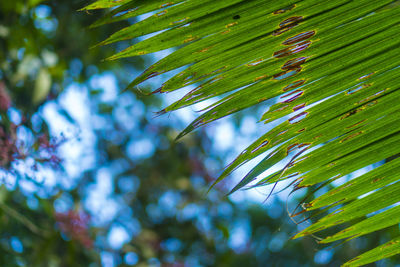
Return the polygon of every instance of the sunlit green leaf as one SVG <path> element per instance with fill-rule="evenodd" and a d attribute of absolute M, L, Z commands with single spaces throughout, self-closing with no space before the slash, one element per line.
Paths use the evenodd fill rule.
<path fill-rule="evenodd" d="M 263 105 L 267 109 L 259 121 L 275 125 L 246 148 L 224 171 L 214 184 L 229 176 L 233 171 L 260 155 L 267 154 L 232 190 L 232 192 L 247 186 L 262 186 L 290 178 L 298 187 L 335 186 L 330 191 L 304 205 L 305 211 L 310 212 L 322 208 L 329 208 L 327 214 L 296 236 L 302 236 L 348 222 L 350 227 L 322 241 L 327 242 L 352 238 L 385 228 L 399 223 L 398 209 L 400 190 L 398 174 L 399 167 L 400 141 L 400 38 L 400 2 L 391 0 L 371 1 L 366 0 L 354 1 L 343 0 L 327 1 L 308 0 L 300 1 L 244 0 L 228 1 L 192 0 L 171 2 L 128 0 L 117 5 L 110 1 L 98 1 L 86 9 L 116 7 L 97 22 L 95 26 L 135 17 L 138 22 L 118 31 L 100 44 L 108 44 L 125 40 L 133 40 L 132 46 L 110 57 L 111 60 L 147 54 L 171 48 L 175 50 L 151 66 L 130 84 L 131 89 L 150 78 L 186 66 L 183 70 L 169 78 L 156 92 L 167 93 L 192 85 L 194 89 L 159 113 L 166 113 L 210 99 L 214 101 L 177 137 L 183 136 L 200 127 L 218 119 L 251 107 Z M 400 253 L 398 242 L 394 240 L 348 262 L 346 266 L 358 266 Z M 366 172 L 339 186 L 330 183 L 360 170 Z M 274 170 L 271 175 L 262 176 L 267 170 Z M 146 20 L 137 16 L 148 13 Z M 377 164 L 378 168 L 362 169 Z"/>
<path fill-rule="evenodd" d="M 51 76 L 47 69 L 43 68 L 39 71 L 39 72 L 38 76 L 37 76 L 33 93 L 33 98 L 32 100 L 34 104 L 37 104 L 43 101 L 48 95 L 50 91 L 51 87 Z"/>

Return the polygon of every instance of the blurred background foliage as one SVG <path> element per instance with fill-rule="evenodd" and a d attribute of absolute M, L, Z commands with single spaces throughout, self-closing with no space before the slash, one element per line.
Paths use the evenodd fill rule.
<path fill-rule="evenodd" d="M 120 92 L 154 58 L 150 57 L 113 62 L 101 60 L 128 46 L 129 42 L 103 48 L 89 48 L 123 26 L 117 23 L 93 30 L 87 27 L 101 14 L 76 12 L 88 2 L 79 0 L 14 0 L 0 2 L 0 178 L 0 266 L 244 266 L 336 266 L 377 243 L 390 238 L 391 231 L 367 239 L 361 238 L 337 247 L 322 247 L 311 237 L 298 240 L 289 240 L 292 235 L 303 226 L 297 226 L 287 215 L 286 204 L 292 208 L 311 192 L 305 191 L 288 196 L 288 192 L 271 196 L 264 204 L 269 188 L 265 192 L 253 191 L 239 192 L 227 197 L 228 188 L 222 183 L 206 195 L 211 182 L 234 155 L 244 147 L 260 126 L 256 124 L 256 114 L 263 111 L 254 108 L 228 120 L 216 123 L 186 137 L 178 143 L 173 140 L 192 115 L 192 110 L 185 110 L 169 116 L 155 117 L 154 112 L 160 110 L 169 99 L 145 95 L 141 92 Z M 388 260 L 376 264 L 380 266 L 395 266 L 395 260 Z M 148 84 L 142 91 L 151 91 L 157 88 L 157 84 Z"/>

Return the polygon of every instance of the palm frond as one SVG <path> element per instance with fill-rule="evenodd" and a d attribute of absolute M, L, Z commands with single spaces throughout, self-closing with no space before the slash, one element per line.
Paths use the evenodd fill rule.
<path fill-rule="evenodd" d="M 399 179 L 400 159 L 396 158 L 400 151 L 400 15 L 400 1 L 338 0 L 333 1 L 299 0 L 276 1 L 268 0 L 232 0 L 228 1 L 202 0 L 163 1 L 159 0 L 100 0 L 83 9 L 111 8 L 108 14 L 97 22 L 93 26 L 134 18 L 152 12 L 150 16 L 118 31 L 100 44 L 104 45 L 134 39 L 133 45 L 111 57 L 112 60 L 147 54 L 171 48 L 176 50 L 150 67 L 130 84 L 131 88 L 152 77 L 185 66 L 186 68 L 165 82 L 156 92 L 168 93 L 192 84 L 197 86 L 182 98 L 164 109 L 163 112 L 169 112 L 209 99 L 216 100 L 181 133 L 180 137 L 210 122 L 272 99 L 275 103 L 267 109 L 261 119 L 264 123 L 279 122 L 277 126 L 261 136 L 238 156 L 224 171 L 216 183 L 227 177 L 234 170 L 263 153 L 269 152 L 261 162 L 248 173 L 232 192 L 242 188 L 257 180 L 256 185 L 264 185 L 294 177 L 298 182 L 297 187 L 306 187 L 328 183 L 375 163 L 380 166 L 332 190 L 304 205 L 306 212 L 328 207 L 331 212 L 295 236 L 299 237 L 345 223 L 350 223 L 350 227 L 322 240 L 325 243 L 343 239 L 347 240 L 398 224 L 400 220 L 400 186 Z M 400 253 L 399 237 L 348 262 L 345 266 L 358 266 Z M 290 163 L 279 171 L 266 177 L 261 176 L 268 169 L 281 163 L 290 158 Z M 135 38 L 151 35 L 139 41 Z"/>

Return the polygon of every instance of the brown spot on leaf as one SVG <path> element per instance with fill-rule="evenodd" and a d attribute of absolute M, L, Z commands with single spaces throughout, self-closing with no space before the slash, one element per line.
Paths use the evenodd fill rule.
<path fill-rule="evenodd" d="M 282 135 L 286 133 L 287 132 L 289 131 L 287 130 L 283 130 L 285 131 L 280 131 L 282 132 L 278 133 L 278 135 Z"/>
<path fill-rule="evenodd" d="M 260 149 L 261 148 L 266 146 L 267 144 L 268 146 L 269 141 L 267 140 L 263 140 L 258 146 L 251 151 L 251 153 L 253 153 Z"/>
<path fill-rule="evenodd" d="M 360 124 L 361 124 L 367 120 L 368 119 L 363 119 L 365 120 L 362 120 L 352 125 L 346 127 L 346 129 L 349 129 L 359 125 Z"/>
<path fill-rule="evenodd" d="M 168 2 L 163 4 L 162 4 L 158 7 L 163 8 L 173 5 L 173 2 Z"/>
<path fill-rule="evenodd" d="M 289 107 L 288 105 L 285 105 L 273 111 L 274 112 L 278 112 L 283 110 Z"/>
<path fill-rule="evenodd" d="M 287 148 L 287 154 L 288 154 L 294 150 L 298 145 L 298 143 L 296 143 L 289 145 Z"/>
<path fill-rule="evenodd" d="M 238 22 L 233 22 L 228 24 L 224 27 L 229 28 L 238 24 Z"/>
<path fill-rule="evenodd" d="M 281 103 L 289 103 L 295 100 L 301 96 L 304 92 L 302 90 L 298 89 L 294 91 L 285 95 L 280 97 L 281 98 L 286 98 L 290 96 L 292 96 L 288 99 L 287 99 Z"/>
<path fill-rule="evenodd" d="M 283 90 L 284 92 L 295 88 L 300 86 L 304 84 L 305 82 L 305 80 L 300 80 L 296 81 L 283 88 Z"/>
<path fill-rule="evenodd" d="M 255 60 L 257 61 L 253 61 L 251 62 L 246 64 L 246 66 L 252 67 L 250 66 L 255 66 L 263 62 L 265 60 L 261 58 L 262 59 Z"/>
<path fill-rule="evenodd" d="M 363 133 L 365 131 L 359 131 L 361 132 L 353 133 L 353 134 L 348 136 L 340 141 L 340 143 L 342 143 L 355 137 Z"/>
<path fill-rule="evenodd" d="M 287 61 L 281 68 L 284 70 L 287 70 L 296 68 L 298 67 L 305 62 L 308 58 L 306 57 L 301 57 Z"/>
<path fill-rule="evenodd" d="M 182 42 L 185 43 L 191 42 L 197 39 L 198 37 L 197 36 L 195 37 L 189 36 L 191 37 L 189 37 Z"/>
<path fill-rule="evenodd" d="M 199 50 L 196 52 L 201 53 L 206 52 L 213 48 L 213 46 L 209 46 L 211 47 L 207 47 Z"/>
<path fill-rule="evenodd" d="M 375 74 L 375 72 L 373 72 L 362 76 L 359 78 L 357 79 L 360 80 L 367 79 L 368 78 Z"/>
<path fill-rule="evenodd" d="M 279 50 L 273 53 L 273 56 L 277 58 L 280 58 L 295 54 L 305 50 L 311 45 L 311 42 L 309 41 L 304 41 L 290 46 L 286 48 Z"/>
<path fill-rule="evenodd" d="M 294 16 L 292 17 L 291 17 L 287 19 L 286 19 L 279 24 L 279 27 L 282 28 L 287 27 L 293 24 L 295 24 L 301 21 L 302 19 L 303 21 L 303 17 L 301 16 Z"/>
<path fill-rule="evenodd" d="M 371 181 L 371 184 L 378 182 L 384 179 L 384 177 L 378 177 L 380 178 L 376 178 Z"/>
<path fill-rule="evenodd" d="M 160 12 L 155 14 L 155 16 L 159 17 L 166 14 L 168 11 L 169 10 L 164 10 Z"/>
<path fill-rule="evenodd" d="M 284 8 L 280 9 L 277 10 L 272 13 L 275 15 L 282 14 L 286 12 L 291 10 L 297 6 L 295 4 L 291 4 L 293 5 L 290 5 Z"/>
<path fill-rule="evenodd" d="M 293 111 L 296 111 L 301 109 L 305 107 L 307 105 L 304 103 L 297 105 L 294 107 L 293 106 Z"/>
<path fill-rule="evenodd" d="M 290 124 L 291 123 L 292 124 L 297 123 L 304 119 L 308 114 L 308 112 L 304 112 L 306 111 L 302 112 L 294 116 L 288 120 Z"/>
<path fill-rule="evenodd" d="M 282 43 L 282 44 L 287 45 L 291 45 L 310 38 L 315 35 L 315 31 L 309 31 L 301 33 L 289 38 Z"/>
<path fill-rule="evenodd" d="M 294 16 L 296 17 L 291 17 L 281 22 L 278 29 L 272 32 L 272 35 L 275 36 L 279 35 L 287 31 L 288 31 L 294 27 L 296 27 L 298 24 L 303 18 L 302 16 Z"/>
<path fill-rule="evenodd" d="M 263 76 L 259 76 L 254 79 L 254 81 L 256 81 L 264 79 L 268 77 L 267 75 L 261 75 Z"/>
<path fill-rule="evenodd" d="M 302 70 L 301 66 L 298 66 L 298 67 L 281 72 L 277 74 L 273 75 L 273 79 L 280 80 L 282 80 L 290 77 L 297 74 L 298 73 Z"/>

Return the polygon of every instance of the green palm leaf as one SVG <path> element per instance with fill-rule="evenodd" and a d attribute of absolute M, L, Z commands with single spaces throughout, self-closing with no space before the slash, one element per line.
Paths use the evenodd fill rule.
<path fill-rule="evenodd" d="M 130 84 L 131 88 L 152 77 L 185 66 L 186 68 L 165 82 L 157 91 L 163 93 L 171 92 L 192 84 L 198 86 L 182 98 L 164 109 L 162 113 L 173 111 L 209 99 L 216 100 L 181 133 L 180 137 L 210 122 L 272 99 L 276 103 L 269 107 L 260 120 L 266 123 L 273 122 L 279 124 L 263 135 L 240 154 L 224 171 L 216 183 L 227 177 L 232 171 L 265 152 L 270 151 L 261 162 L 248 173 L 232 192 L 256 182 L 256 186 L 266 185 L 290 178 L 296 179 L 296 188 L 326 185 L 335 180 L 370 165 L 378 163 L 382 165 L 332 190 L 304 205 L 305 211 L 326 209 L 329 213 L 295 236 L 299 237 L 346 223 L 349 227 L 320 241 L 325 243 L 343 239 L 347 240 L 398 224 L 400 220 L 400 185 L 399 181 L 400 159 L 396 158 L 400 151 L 400 37 L 400 1 L 338 0 L 333 1 L 299 0 L 276 1 L 268 0 L 182 0 L 172 1 L 150 0 L 99 0 L 83 9 L 111 8 L 109 13 L 91 26 L 96 26 L 137 17 L 152 12 L 151 16 L 117 32 L 99 44 L 103 45 L 153 34 L 148 38 L 139 41 L 108 59 L 117 59 L 147 54 L 170 48 L 177 48 L 174 52 L 154 64 Z M 400 253 L 398 238 L 348 261 L 345 266 L 358 266 Z M 279 171 L 266 177 L 261 176 L 266 170 L 288 159 L 289 163 Z"/>

